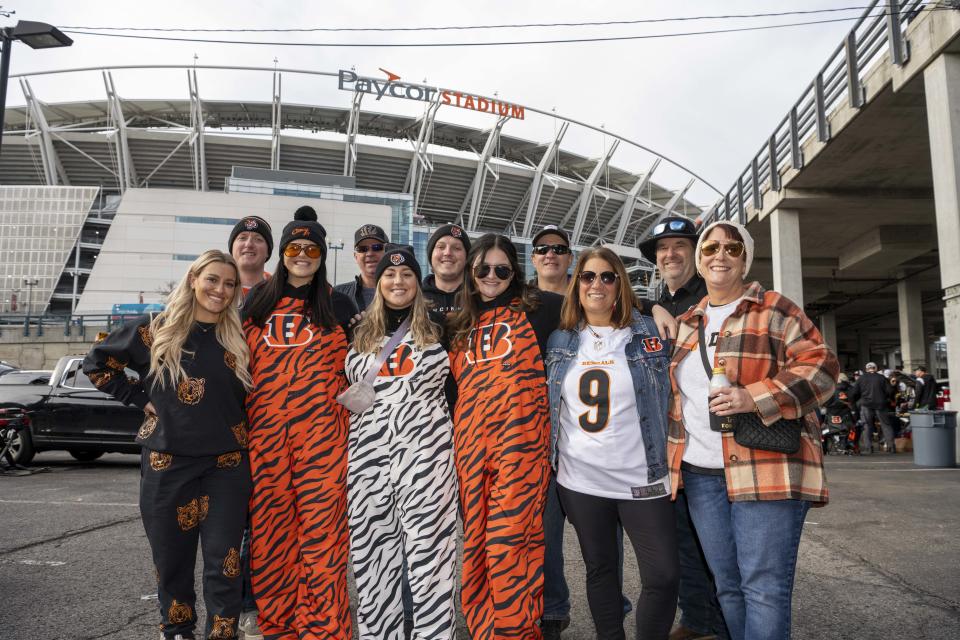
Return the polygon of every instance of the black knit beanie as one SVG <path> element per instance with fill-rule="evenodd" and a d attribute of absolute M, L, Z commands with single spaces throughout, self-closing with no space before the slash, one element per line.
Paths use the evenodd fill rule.
<path fill-rule="evenodd" d="M 466 253 L 470 253 L 470 241 L 469 236 L 463 228 L 455 224 L 448 224 L 438 228 L 430 237 L 427 244 L 427 261 L 432 265 L 432 254 L 436 244 L 442 237 L 449 236 L 461 240 Z"/>
<path fill-rule="evenodd" d="M 413 247 L 409 245 L 388 244 L 385 248 L 384 254 L 377 266 L 375 274 L 375 278 L 377 283 L 386 269 L 392 266 L 406 266 L 414 271 L 418 284 L 422 278 L 421 268 L 415 256 Z"/>
<path fill-rule="evenodd" d="M 238 235 L 245 232 L 252 232 L 260 234 L 264 239 L 268 247 L 267 260 L 269 260 L 273 250 L 273 239 L 271 227 L 264 219 L 258 216 L 247 216 L 236 223 L 230 234 L 228 242 L 228 252 L 232 254 L 232 247 L 235 240 Z"/>
<path fill-rule="evenodd" d="M 298 239 L 311 240 L 321 247 L 323 260 L 327 254 L 326 233 L 325 229 L 317 220 L 317 214 L 311 206 L 302 206 L 294 213 L 294 219 L 284 227 L 279 248 L 280 252 L 292 241 Z"/>

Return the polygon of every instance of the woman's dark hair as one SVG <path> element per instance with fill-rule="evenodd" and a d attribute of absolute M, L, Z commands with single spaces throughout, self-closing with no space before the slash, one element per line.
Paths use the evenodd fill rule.
<path fill-rule="evenodd" d="M 524 274 L 518 258 L 517 249 L 507 236 L 489 233 L 484 235 L 475 242 L 471 242 L 471 248 L 466 259 L 463 288 L 457 295 L 457 303 L 460 309 L 448 323 L 453 346 L 461 346 L 465 344 L 469 333 L 475 325 L 480 315 L 479 304 L 481 300 L 474 278 L 474 265 L 483 260 L 488 252 L 493 249 L 499 249 L 506 254 L 513 273 L 508 289 L 520 302 L 510 305 L 511 310 L 527 312 L 537 308 L 540 303 L 539 289 L 527 285 L 524 279 Z"/>
<path fill-rule="evenodd" d="M 243 321 L 250 319 L 257 325 L 263 325 L 275 309 L 282 296 L 288 280 L 289 272 L 284 263 L 283 247 L 281 247 L 277 266 L 270 278 L 254 287 L 249 293 L 242 310 Z M 320 265 L 309 285 L 306 298 L 303 305 L 302 312 L 312 324 L 331 331 L 339 324 L 332 310 L 331 295 L 331 288 L 326 278 L 326 268 L 324 260 Z"/>

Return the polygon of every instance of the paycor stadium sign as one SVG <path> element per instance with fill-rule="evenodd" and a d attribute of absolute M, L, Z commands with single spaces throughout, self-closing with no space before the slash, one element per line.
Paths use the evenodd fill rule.
<path fill-rule="evenodd" d="M 441 89 L 413 83 L 403 82 L 394 74 L 387 72 L 388 76 L 386 80 L 360 76 L 353 71 L 339 70 L 339 89 L 376 95 L 376 101 L 385 96 L 427 102 L 435 101 L 438 93 L 442 104 L 523 120 L 525 116 L 525 110 L 523 106 L 461 92 Z"/>

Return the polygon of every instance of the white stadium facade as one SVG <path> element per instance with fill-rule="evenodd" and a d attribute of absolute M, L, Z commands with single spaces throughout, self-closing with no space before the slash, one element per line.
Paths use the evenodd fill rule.
<path fill-rule="evenodd" d="M 0 249 L 5 257 L 0 272 L 0 313 L 102 314 L 121 303 L 156 302 L 196 256 L 208 247 L 224 248 L 234 222 L 246 215 L 262 215 L 273 227 L 275 238 L 298 206 L 312 204 L 330 235 L 329 279 L 343 282 L 357 273 L 351 253 L 354 229 L 368 222 L 384 226 L 393 241 L 412 244 L 426 265 L 425 242 L 435 227 L 457 221 L 473 235 L 496 231 L 511 236 L 529 263 L 529 238 L 546 224 L 559 225 L 570 233 L 575 247 L 606 244 L 625 258 L 639 290 L 650 285 L 654 270 L 636 248 L 658 219 L 670 214 L 698 217 L 710 213 L 692 202 L 693 194 L 714 201 L 718 192 L 682 166 L 635 142 L 595 126 L 498 98 L 342 70 L 335 72 L 250 68 L 157 66 L 53 71 L 11 77 L 23 93 L 24 105 L 7 107 L 0 163 Z M 185 79 L 186 98 L 121 99 L 118 76 L 133 74 L 139 87 L 172 72 Z M 235 73 L 273 91 L 271 100 L 204 100 L 200 81 L 216 86 Z M 43 102 L 41 85 L 81 78 L 97 89 L 81 100 Z M 326 106 L 287 101 L 281 88 L 292 84 L 323 86 Z"/>

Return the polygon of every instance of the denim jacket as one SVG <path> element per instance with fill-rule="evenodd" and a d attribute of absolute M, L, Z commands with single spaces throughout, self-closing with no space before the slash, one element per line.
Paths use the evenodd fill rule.
<path fill-rule="evenodd" d="M 668 373 L 671 350 L 669 341 L 661 339 L 652 318 L 634 310 L 631 326 L 632 340 L 626 345 L 625 350 L 635 392 L 639 426 L 642 434 L 648 467 L 648 481 L 652 483 L 668 473 L 666 457 L 667 412 L 671 389 Z M 551 466 L 556 469 L 558 455 L 557 446 L 560 429 L 561 393 L 564 379 L 570 364 L 576 358 L 579 348 L 579 332 L 575 330 L 558 330 L 552 333 L 548 341 L 546 363 L 548 380 L 551 426 L 551 441 L 550 458 Z"/>

